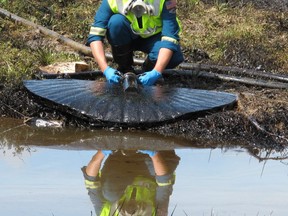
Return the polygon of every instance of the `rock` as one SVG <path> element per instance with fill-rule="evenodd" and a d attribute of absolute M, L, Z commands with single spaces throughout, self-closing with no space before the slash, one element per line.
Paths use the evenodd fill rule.
<path fill-rule="evenodd" d="M 90 68 L 88 64 L 82 61 L 78 61 L 80 62 L 64 62 L 56 63 L 51 65 L 40 67 L 39 68 L 40 71 L 43 72 L 53 74 L 71 73 L 86 71 L 90 70 Z"/>
<path fill-rule="evenodd" d="M 88 70 L 90 69 L 89 65 L 84 62 L 75 62 L 75 72 L 89 71 Z"/>

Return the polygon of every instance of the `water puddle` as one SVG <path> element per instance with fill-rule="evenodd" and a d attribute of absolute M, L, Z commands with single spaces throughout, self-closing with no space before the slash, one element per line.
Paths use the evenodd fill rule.
<path fill-rule="evenodd" d="M 73 216 L 90 216 L 105 211 L 122 212 L 120 211 L 133 212 L 138 211 L 139 215 L 152 215 L 153 210 L 157 210 L 157 215 L 173 215 L 180 216 L 205 215 L 210 216 L 219 215 L 253 215 L 257 216 L 268 215 L 286 216 L 288 212 L 287 208 L 288 188 L 288 161 L 282 153 L 278 155 L 268 152 L 257 152 L 239 147 L 208 147 L 203 143 L 192 142 L 145 133 L 134 132 L 91 131 L 76 129 L 58 129 L 36 128 L 25 126 L 14 120 L 0 119 L 0 169 L 1 173 L 0 184 L 0 215 L 29 216 L 39 215 L 60 216 L 66 215 Z M 87 173 L 94 173 L 98 174 L 96 178 L 86 177 L 86 182 L 81 168 L 88 166 Z"/>

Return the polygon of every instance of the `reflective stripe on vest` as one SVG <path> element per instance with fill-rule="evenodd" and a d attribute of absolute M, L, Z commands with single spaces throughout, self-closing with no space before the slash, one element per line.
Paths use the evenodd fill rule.
<path fill-rule="evenodd" d="M 88 189 L 95 189 L 101 186 L 101 183 L 98 181 L 90 181 L 86 179 L 85 182 L 85 187 Z"/>
<path fill-rule="evenodd" d="M 171 37 L 166 36 L 162 36 L 161 41 L 168 41 L 173 43 L 177 45 L 179 44 L 178 40 L 175 39 Z"/>
<path fill-rule="evenodd" d="M 164 182 L 162 182 L 156 181 L 159 187 L 160 186 L 165 186 L 174 185 L 176 176 L 174 172 L 173 175 L 168 181 Z"/>
<path fill-rule="evenodd" d="M 94 35 L 101 36 L 105 36 L 106 34 L 106 32 L 107 30 L 103 28 L 95 27 L 92 26 L 90 29 L 90 30 L 89 34 Z"/>

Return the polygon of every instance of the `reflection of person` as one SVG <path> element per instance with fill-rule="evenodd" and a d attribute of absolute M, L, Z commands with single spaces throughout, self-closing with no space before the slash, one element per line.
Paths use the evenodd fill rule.
<path fill-rule="evenodd" d="M 140 51 L 149 54 L 142 67 L 143 74 L 138 78 L 143 85 L 152 85 L 162 76 L 161 74 L 165 68 L 170 69 L 175 67 L 181 63 L 184 59 L 179 44 L 179 38 L 180 26 L 176 17 L 176 0 L 103 0 L 94 18 L 94 22 L 90 30 L 87 42 L 87 45 L 90 45 L 93 55 L 101 70 L 104 74 L 109 82 L 114 83 L 118 83 L 120 79 L 119 71 L 123 73 L 129 72 L 133 72 L 133 51 Z M 106 35 L 112 50 L 113 59 L 119 66 L 117 70 L 108 66 L 104 50 L 103 40 Z"/>
<path fill-rule="evenodd" d="M 109 150 L 99 150 L 92 158 L 88 164 L 82 168 L 88 193 L 93 204 L 97 215 L 139 215 L 143 216 L 148 215 L 167 215 L 168 211 L 169 198 L 172 193 L 172 189 L 175 179 L 174 173 L 179 162 L 179 158 L 174 151 L 157 152 L 145 150 L 140 151 L 128 151 L 125 155 L 119 151 L 113 153 Z M 104 165 L 101 164 L 106 157 Z"/>

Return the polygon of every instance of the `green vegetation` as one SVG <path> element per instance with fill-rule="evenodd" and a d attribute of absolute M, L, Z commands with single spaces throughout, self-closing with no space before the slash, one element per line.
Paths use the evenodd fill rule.
<path fill-rule="evenodd" d="M 16 38 L 10 37 L 4 38 L 5 42 L 0 44 L 0 48 L 2 55 L 0 55 L 0 83 L 17 83 L 22 80 L 30 77 L 37 69 L 40 66 L 48 65 L 57 62 L 79 60 L 79 56 L 65 52 L 58 52 L 50 47 L 46 45 L 42 45 L 41 47 L 33 48 L 26 44 L 21 42 L 18 38 L 20 36 L 12 35 Z"/>
<path fill-rule="evenodd" d="M 210 0 L 211 4 L 206 4 L 199 0 L 186 0 L 178 2 L 178 14 L 183 26 L 182 39 L 182 46 L 189 51 L 196 49 L 206 52 L 210 58 L 199 60 L 215 64 L 236 66 L 248 68 L 255 68 L 261 65 L 264 70 L 288 72 L 288 25 L 287 12 L 278 12 L 255 8 L 252 4 L 245 5 L 231 6 L 218 0 Z M 80 60 L 83 56 L 60 49 L 58 44 L 29 28 L 20 24 L 16 24 L 5 18 L 0 18 L 0 50 L 2 54 L 0 58 L 0 82 L 6 82 L 27 78 L 35 72 L 39 66 L 51 64 L 56 62 Z M 17 0 L 0 0 L 0 7 L 8 10 L 24 18 L 51 29 L 76 41 L 84 44 L 96 10 L 100 1 L 96 0 L 81 1 L 77 0 L 38 1 L 32 0 L 27 1 Z M 185 53 L 188 60 L 190 53 Z"/>
<path fill-rule="evenodd" d="M 257 9 L 250 4 L 242 7 L 232 8 L 225 5 L 220 6 L 218 3 L 214 5 L 206 5 L 201 3 L 194 7 L 192 13 L 185 13 L 185 17 L 181 14 L 181 18 L 183 25 L 183 43 L 186 47 L 197 48 L 203 50 L 208 53 L 212 61 L 217 64 L 233 65 L 236 66 L 254 68 L 260 65 L 264 66 L 266 70 L 287 71 L 288 67 L 287 55 L 288 49 L 287 42 L 287 28 L 281 27 L 281 20 L 284 13 L 279 13 Z"/>

